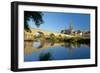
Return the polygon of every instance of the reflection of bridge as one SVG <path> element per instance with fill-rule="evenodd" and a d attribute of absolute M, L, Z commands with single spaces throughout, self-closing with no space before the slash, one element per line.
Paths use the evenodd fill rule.
<path fill-rule="evenodd" d="M 50 34 L 54 34 L 54 36 L 59 37 L 57 36 L 68 37 L 74 37 L 71 35 L 63 34 L 54 32 L 50 32 L 45 30 L 35 29 L 31 29 L 32 32 L 25 32 L 27 31 L 23 32 L 26 34 L 24 34 L 25 40 L 33 40 L 34 39 L 34 35 L 36 35 L 36 33 L 42 33 L 46 38 L 46 36 L 50 36 Z"/>
<path fill-rule="evenodd" d="M 25 41 L 24 46 L 25 44 L 24 53 L 26 55 L 28 55 L 34 53 L 32 52 L 37 52 L 43 50 L 45 50 L 51 47 L 54 47 L 55 45 L 55 47 L 60 45 L 64 43 L 56 43 L 52 45 L 52 43 L 47 42 L 41 43 L 41 47 L 37 48 L 34 47 L 34 42 L 31 41 L 27 42 L 29 41 Z"/>

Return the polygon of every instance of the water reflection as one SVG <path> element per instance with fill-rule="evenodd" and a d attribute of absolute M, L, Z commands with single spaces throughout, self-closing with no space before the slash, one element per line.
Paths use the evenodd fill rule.
<path fill-rule="evenodd" d="M 39 57 L 39 60 L 42 61 L 52 60 L 52 56 L 50 52 L 46 52 L 48 53 L 41 53 Z"/>
<path fill-rule="evenodd" d="M 45 41 L 36 40 L 34 41 L 25 41 L 24 46 L 24 61 L 38 61 L 53 60 L 57 60 L 72 59 L 85 59 L 90 58 L 90 46 L 86 44 L 74 43 L 70 43 L 66 42 L 65 44 L 64 42 L 58 43 L 54 43 L 53 41 L 53 43 Z"/>
<path fill-rule="evenodd" d="M 42 48 L 43 47 L 43 43 L 39 40 L 37 40 L 33 42 L 33 46 L 31 47 L 38 48 Z"/>

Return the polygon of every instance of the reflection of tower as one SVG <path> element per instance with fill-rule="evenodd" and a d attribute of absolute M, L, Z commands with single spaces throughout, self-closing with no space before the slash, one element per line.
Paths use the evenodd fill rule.
<path fill-rule="evenodd" d="M 71 20 L 69 27 L 70 34 L 73 34 L 73 24 Z"/>

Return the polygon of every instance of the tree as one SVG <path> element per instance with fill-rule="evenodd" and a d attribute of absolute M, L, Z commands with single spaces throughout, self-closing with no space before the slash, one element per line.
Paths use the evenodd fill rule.
<path fill-rule="evenodd" d="M 39 27 L 41 23 L 42 25 L 43 21 L 42 15 L 44 15 L 40 12 L 35 12 L 25 11 L 24 14 L 24 29 L 28 31 L 30 31 L 29 25 L 27 21 L 31 20 L 30 19 L 30 18 L 34 20 L 36 26 Z"/>
<path fill-rule="evenodd" d="M 81 30 L 77 30 L 78 33 L 81 33 Z"/>
<path fill-rule="evenodd" d="M 61 33 L 64 33 L 64 30 L 61 30 Z"/>

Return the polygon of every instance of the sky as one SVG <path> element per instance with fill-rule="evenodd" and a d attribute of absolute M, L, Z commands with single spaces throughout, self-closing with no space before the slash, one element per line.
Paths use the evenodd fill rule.
<path fill-rule="evenodd" d="M 81 13 L 83 14 L 77 13 L 68 13 L 54 12 L 42 12 L 43 14 L 43 19 L 44 23 L 40 25 L 41 26 L 37 29 L 40 29 L 49 31 L 54 32 L 61 32 L 61 30 L 68 29 L 70 24 L 71 22 L 73 26 L 73 28 L 74 31 L 80 30 L 83 31 L 89 31 L 90 29 L 90 14 L 85 14 Z M 31 29 L 32 28 L 37 28 L 33 20 L 31 18 L 28 22 L 28 23 Z"/>

